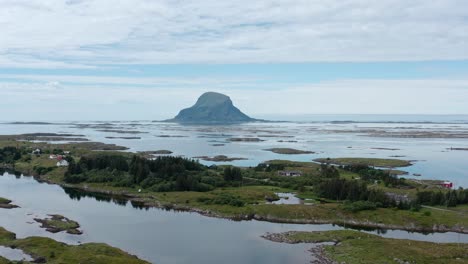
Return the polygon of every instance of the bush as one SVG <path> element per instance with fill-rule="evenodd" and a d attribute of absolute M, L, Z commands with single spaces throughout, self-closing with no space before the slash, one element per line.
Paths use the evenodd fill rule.
<path fill-rule="evenodd" d="M 222 193 L 217 196 L 218 197 L 213 198 L 201 197 L 197 199 L 197 201 L 206 204 L 207 204 L 228 205 L 237 207 L 241 207 L 245 205 L 245 203 L 239 196 L 235 196 L 227 193 Z"/>
<path fill-rule="evenodd" d="M 380 204 L 368 201 L 358 201 L 354 202 L 345 202 L 344 207 L 344 209 L 353 212 L 357 212 L 365 210 L 376 210 L 379 205 Z"/>

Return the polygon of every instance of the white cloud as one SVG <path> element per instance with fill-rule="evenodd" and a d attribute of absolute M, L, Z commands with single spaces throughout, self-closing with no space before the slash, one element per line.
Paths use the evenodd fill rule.
<path fill-rule="evenodd" d="M 55 0 L 2 0 L 0 4 L 0 66 L 7 67 L 35 66 L 48 67 L 58 67 L 76 64 L 76 66 L 121 63 L 229 63 L 254 62 L 355 61 L 434 60 L 453 60 L 468 59 L 468 0 L 383 0 L 379 1 L 363 0 L 268 0 L 249 1 L 243 0 L 229 1 L 207 0 L 202 1 L 96 0 L 69 1 Z"/>

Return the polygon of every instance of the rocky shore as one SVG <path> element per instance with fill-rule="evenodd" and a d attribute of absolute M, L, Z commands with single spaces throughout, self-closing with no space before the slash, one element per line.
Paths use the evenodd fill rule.
<path fill-rule="evenodd" d="M 35 222 L 41 223 L 41 228 L 45 228 L 47 232 L 56 233 L 66 231 L 66 233 L 76 235 L 81 235 L 82 233 L 83 232 L 79 230 L 80 225 L 75 221 L 71 220 L 68 218 L 61 215 L 54 214 L 52 215 L 47 215 L 51 217 L 49 218 L 40 219 L 38 218 L 34 218 Z"/>
<path fill-rule="evenodd" d="M 310 263 L 317 264 L 337 264 L 337 262 L 328 257 L 325 252 L 324 247 L 326 245 L 337 245 L 340 241 L 318 242 L 312 242 L 308 240 L 292 239 L 290 237 L 297 233 L 299 233 L 295 231 L 288 231 L 290 232 L 278 233 L 268 233 L 260 237 L 274 242 L 291 244 L 306 243 L 313 243 L 313 247 L 308 250 L 311 254 L 312 259 Z"/>
<path fill-rule="evenodd" d="M 9 209 L 18 208 L 19 206 L 12 204 L 12 201 L 8 199 L 2 198 L 0 196 L 0 208 L 5 209 Z"/>

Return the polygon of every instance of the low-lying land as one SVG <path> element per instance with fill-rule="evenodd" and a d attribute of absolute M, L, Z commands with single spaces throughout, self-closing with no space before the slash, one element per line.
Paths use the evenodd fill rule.
<path fill-rule="evenodd" d="M 42 224 L 40 228 L 45 228 L 47 232 L 56 233 L 64 231 L 65 231 L 70 234 L 79 235 L 83 234 L 82 233 L 79 229 L 80 225 L 75 221 L 71 220 L 68 218 L 61 215 L 54 214 L 52 215 L 48 215 L 51 217 L 42 219 L 36 218 L 34 219 L 35 221 Z"/>
<path fill-rule="evenodd" d="M 110 129 L 101 129 L 96 131 L 103 132 L 113 133 L 122 134 L 145 134 L 149 132 L 145 132 L 133 130 L 128 130 Z"/>
<path fill-rule="evenodd" d="M 294 244 L 295 243 L 316 243 L 331 242 L 335 245 L 321 245 L 310 250 L 315 257 L 324 263 L 336 263 L 359 264 L 367 263 L 371 264 L 378 263 L 468 263 L 468 244 L 445 243 L 445 244 L 398 239 L 384 238 L 379 236 L 361 232 L 348 230 L 336 230 L 334 231 L 300 232 L 294 232 L 294 231 L 276 234 L 267 234 L 262 237 L 272 241 Z"/>
<path fill-rule="evenodd" d="M 155 137 L 166 138 L 181 138 L 186 137 L 188 136 L 178 135 L 169 135 L 165 134 L 167 135 L 158 135 Z"/>
<path fill-rule="evenodd" d="M 38 180 L 56 184 L 86 193 L 97 193 L 125 198 L 141 206 L 145 206 L 192 211 L 208 216 L 247 220 L 252 219 L 276 222 L 301 223 L 329 223 L 341 225 L 385 229 L 396 229 L 427 232 L 452 232 L 468 233 L 468 213 L 456 209 L 468 205 L 468 189 L 449 190 L 441 187 L 436 181 L 432 182 L 409 180 L 397 177 L 388 172 L 361 164 L 342 166 L 331 166 L 325 163 L 319 164 L 315 162 L 295 162 L 284 160 L 269 161 L 252 168 L 242 168 L 230 166 L 205 166 L 194 160 L 180 157 L 164 156 L 148 159 L 142 153 L 135 153 L 108 151 L 95 151 L 78 144 L 60 145 L 66 149 L 72 149 L 68 167 L 56 167 L 55 162 L 50 160 L 47 154 L 31 155 L 29 151 L 38 147 L 37 143 L 21 142 L 0 142 L 0 164 L 28 175 L 34 175 Z M 272 204 L 267 202 L 278 199 L 276 193 L 293 193 L 305 200 L 305 204 Z M 41 144 L 42 152 L 48 153 L 58 146 Z M 284 172 L 295 171 L 296 177 L 284 176 Z"/>
<path fill-rule="evenodd" d="M 265 149 L 266 151 L 270 151 L 274 153 L 281 154 L 286 154 L 290 155 L 295 154 L 312 154 L 316 152 L 311 151 L 307 151 L 290 148 L 271 148 L 269 149 Z"/>
<path fill-rule="evenodd" d="M 130 140 L 137 139 L 141 139 L 141 137 L 118 137 L 108 136 L 104 138 L 111 139 L 125 139 Z"/>
<path fill-rule="evenodd" d="M 12 202 L 11 200 L 4 198 L 0 197 L 0 208 L 5 209 L 10 209 L 19 207 L 17 205 L 11 204 Z"/>
<path fill-rule="evenodd" d="M 410 161 L 403 160 L 399 159 L 390 159 L 370 158 L 319 158 L 317 159 L 313 160 L 317 162 L 338 165 L 344 165 L 342 166 L 351 165 L 365 165 L 369 166 L 386 168 L 401 167 L 406 167 L 412 165 Z"/>
<path fill-rule="evenodd" d="M 44 142 L 57 141 L 68 141 L 72 142 L 85 141 L 89 141 L 88 139 L 84 138 L 84 135 L 73 134 L 69 134 L 47 133 L 27 133 L 29 134 L 11 135 L 0 135 L 0 140 L 7 140 L 30 141 L 40 141 Z"/>
<path fill-rule="evenodd" d="M 382 131 L 379 131 L 368 134 L 368 136 L 373 137 L 379 137 L 402 138 L 461 138 L 468 138 L 468 133 L 466 132 L 439 131 L 412 131 L 398 132 Z"/>
<path fill-rule="evenodd" d="M 234 157 L 230 157 L 223 155 L 217 155 L 212 157 L 206 156 L 198 156 L 193 158 L 197 159 L 201 159 L 205 161 L 222 162 L 228 162 L 238 160 L 246 160 L 246 158 Z"/>
<path fill-rule="evenodd" d="M 145 155 L 168 155 L 173 153 L 172 151 L 168 150 L 156 150 L 154 151 L 143 151 L 137 152 Z"/>
<path fill-rule="evenodd" d="M 19 249 L 34 258 L 33 263 L 48 263 L 52 264 L 67 263 L 85 263 L 106 264 L 110 263 L 121 264 L 148 264 L 148 262 L 139 259 L 135 256 L 129 254 L 121 250 L 102 243 L 90 243 L 79 245 L 68 245 L 64 243 L 58 242 L 50 238 L 40 237 L 29 237 L 21 239 L 17 239 L 15 234 L 0 227 L 0 245 L 7 247 Z M 12 263 L 12 262 L 0 256 L 0 263 Z"/>
<path fill-rule="evenodd" d="M 248 137 L 250 138 L 229 138 L 228 141 L 235 142 L 260 142 L 265 141 L 259 138 L 252 138 Z"/>
<path fill-rule="evenodd" d="M 370 149 L 379 150 L 383 150 L 396 151 L 401 149 L 391 148 L 377 147 L 372 148 Z"/>
<path fill-rule="evenodd" d="M 453 150 L 464 151 L 468 151 L 468 148 L 448 148 L 448 150 Z"/>

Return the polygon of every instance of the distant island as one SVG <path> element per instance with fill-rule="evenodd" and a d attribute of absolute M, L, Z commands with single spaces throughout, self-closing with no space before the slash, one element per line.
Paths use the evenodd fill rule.
<path fill-rule="evenodd" d="M 181 110 L 175 118 L 166 120 L 168 122 L 189 123 L 196 124 L 220 124 L 239 123 L 257 121 L 261 121 L 256 119 L 249 117 L 234 106 L 232 100 L 227 96 L 223 94 L 214 92 L 206 92 L 199 97 L 196 103 L 192 107 Z"/>

